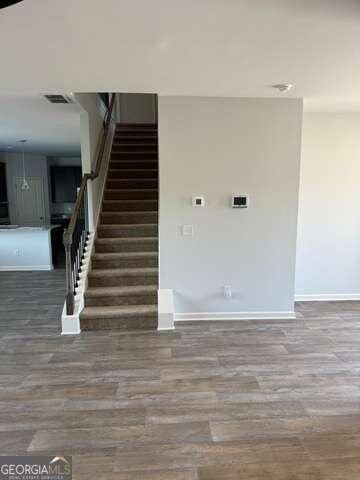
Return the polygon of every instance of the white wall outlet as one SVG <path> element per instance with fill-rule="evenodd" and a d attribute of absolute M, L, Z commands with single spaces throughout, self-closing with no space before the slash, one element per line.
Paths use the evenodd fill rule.
<path fill-rule="evenodd" d="M 14 255 L 16 256 L 20 256 L 22 255 L 21 250 L 17 248 L 17 249 L 14 250 Z"/>
<path fill-rule="evenodd" d="M 194 196 L 196 197 L 192 197 L 192 206 L 195 207 L 204 207 L 205 205 L 205 198 L 200 196 Z"/>
<path fill-rule="evenodd" d="M 232 298 L 232 286 L 230 285 L 224 285 L 223 288 L 223 293 L 224 297 L 228 299 Z"/>
<path fill-rule="evenodd" d="M 194 229 L 193 225 L 182 225 L 182 235 L 185 236 L 193 236 L 194 234 Z"/>

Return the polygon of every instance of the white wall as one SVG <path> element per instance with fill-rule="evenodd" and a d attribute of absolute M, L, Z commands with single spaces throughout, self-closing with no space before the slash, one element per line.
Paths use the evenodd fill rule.
<path fill-rule="evenodd" d="M 160 288 L 174 289 L 176 313 L 227 312 L 260 312 L 265 316 L 274 312 L 293 312 L 299 172 L 301 142 L 302 100 L 180 97 L 159 97 L 160 192 Z M 245 193 L 250 195 L 250 208 L 246 210 L 229 209 L 230 198 L 233 193 Z M 192 195 L 205 195 L 206 208 L 195 208 L 190 205 Z M 193 237 L 180 236 L 180 227 L 185 224 L 193 224 L 195 232 Z M 229 301 L 222 296 L 222 286 L 229 284 L 233 286 L 233 298 Z"/>
<path fill-rule="evenodd" d="M 98 140 L 103 128 L 103 120 L 106 109 L 97 93 L 78 93 L 73 96 L 82 109 L 80 116 L 81 148 L 81 154 L 83 174 L 88 173 L 95 169 L 97 149 Z M 90 231 L 93 230 L 100 204 L 101 186 L 101 178 L 88 182 L 88 199 L 89 215 Z"/>
<path fill-rule="evenodd" d="M 6 163 L 7 193 L 8 193 L 9 209 L 10 219 L 11 223 L 16 223 L 15 178 L 23 176 L 22 159 L 22 153 L 0 153 L 0 160 Z M 44 189 L 45 219 L 45 224 L 50 224 L 50 211 L 49 188 L 48 179 L 47 160 L 46 156 L 30 154 L 25 154 L 25 166 L 26 176 L 31 177 L 38 177 L 42 178 Z"/>
<path fill-rule="evenodd" d="M 335 114 L 331 113 L 305 113 L 304 118 L 302 148 L 297 259 L 296 278 L 296 295 L 300 298 L 345 298 L 360 297 L 360 147 L 360 113 Z"/>
<path fill-rule="evenodd" d="M 80 117 L 81 147 L 81 152 L 83 173 L 90 173 L 93 165 L 96 151 L 97 140 L 102 127 L 103 117 L 105 110 L 105 108 L 100 98 L 97 93 L 77 93 L 73 95 L 75 100 L 81 108 Z"/>
<path fill-rule="evenodd" d="M 128 93 L 122 93 L 119 95 L 120 99 L 120 121 L 123 123 L 156 123 L 156 95 L 152 94 Z"/>

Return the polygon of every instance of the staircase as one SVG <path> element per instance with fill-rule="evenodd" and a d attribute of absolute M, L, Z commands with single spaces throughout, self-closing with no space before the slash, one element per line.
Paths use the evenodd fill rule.
<path fill-rule="evenodd" d="M 110 163 L 105 188 L 101 214 L 97 231 L 94 251 L 91 258 L 91 269 L 88 275 L 88 285 L 85 295 L 85 307 L 80 315 L 81 330 L 123 329 L 128 330 L 157 328 L 158 251 L 158 147 L 157 126 L 145 124 L 119 124 L 116 129 L 112 149 Z"/>

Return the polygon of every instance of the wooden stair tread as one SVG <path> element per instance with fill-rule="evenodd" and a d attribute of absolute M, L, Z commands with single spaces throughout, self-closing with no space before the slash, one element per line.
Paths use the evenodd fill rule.
<path fill-rule="evenodd" d="M 114 158 L 116 159 L 111 159 L 110 165 L 115 164 L 113 163 L 120 164 L 121 164 L 125 162 L 130 162 L 131 164 L 144 163 L 156 163 L 157 165 L 157 160 L 155 159 L 147 159 L 149 158 L 141 159 L 136 158 L 124 159 L 118 159 Z"/>
<path fill-rule="evenodd" d="M 151 243 L 155 241 L 158 241 L 158 237 L 121 237 L 119 238 L 98 238 L 96 239 L 96 243 L 103 244 L 111 244 L 124 243 L 128 243 L 139 242 L 137 243 L 147 242 Z"/>
<path fill-rule="evenodd" d="M 113 154 L 115 153 L 117 155 L 121 154 L 122 155 L 131 155 L 148 154 L 157 154 L 157 150 L 154 149 L 154 151 L 149 150 L 141 151 L 133 151 L 135 150 L 129 151 L 120 151 L 122 152 L 116 151 L 117 152 L 112 151 L 112 155 Z"/>
<path fill-rule="evenodd" d="M 151 188 L 145 189 L 129 188 L 125 188 L 120 190 L 124 193 L 127 192 L 137 192 L 141 193 L 148 192 L 158 192 L 158 190 L 157 188 L 149 189 Z M 105 192 L 118 192 L 119 189 L 109 188 L 105 187 Z M 108 198 L 107 200 L 109 200 Z"/>
<path fill-rule="evenodd" d="M 128 228 L 136 230 L 142 227 L 156 227 L 159 225 L 156 223 L 125 223 L 111 224 L 105 223 L 100 225 L 101 230 L 102 229 L 111 230 L 116 230 L 120 227 Z"/>
<path fill-rule="evenodd" d="M 145 141 L 139 142 L 118 142 L 114 141 L 113 143 L 113 147 L 124 146 L 140 146 L 138 145 L 145 146 L 150 146 L 158 148 L 157 147 L 157 141 L 151 142 L 143 142 Z"/>
<path fill-rule="evenodd" d="M 115 296 L 125 296 L 130 294 L 133 295 L 147 295 L 157 293 L 158 288 L 157 285 L 145 285 L 143 286 L 130 286 L 108 287 L 91 287 L 87 290 L 86 295 L 90 297 Z"/>
<path fill-rule="evenodd" d="M 135 210 L 137 211 L 131 210 L 124 210 L 120 212 L 101 212 L 101 215 L 103 215 L 106 217 L 110 217 L 113 215 L 134 215 L 134 217 L 138 217 L 142 215 L 145 215 L 153 213 L 158 213 L 157 210 Z M 148 223 L 145 225 L 149 225 Z"/>
<path fill-rule="evenodd" d="M 88 318 L 107 317 L 107 316 L 111 317 L 118 316 L 120 321 L 122 316 L 154 315 L 157 314 L 157 305 L 151 305 L 110 306 L 91 306 L 85 307 L 81 313 L 81 317 L 84 319 Z"/>
<path fill-rule="evenodd" d="M 93 259 L 100 260 L 108 260 L 122 258 L 126 259 L 131 258 L 146 258 L 150 257 L 150 258 L 159 256 L 157 252 L 107 252 L 103 253 L 94 253 L 92 257 Z"/>
<path fill-rule="evenodd" d="M 108 178 L 107 181 L 117 182 L 130 181 L 142 182 L 151 181 L 157 180 L 158 179 L 147 178 L 130 177 L 126 178 Z"/>
<path fill-rule="evenodd" d="M 129 128 L 136 128 L 134 129 L 142 128 L 157 129 L 157 123 L 147 122 L 117 122 L 116 125 L 116 129 Z"/>
<path fill-rule="evenodd" d="M 158 203 L 158 199 L 125 199 L 105 199 L 107 200 L 103 200 L 103 204 L 116 203 L 122 204 L 125 203 L 130 203 L 134 204 L 143 203 L 154 203 L 154 202 Z"/>
<path fill-rule="evenodd" d="M 146 224 L 148 225 L 157 222 L 157 211 L 118 211 L 120 212 L 112 211 L 105 211 L 101 213 L 101 226 L 106 225 L 119 225 L 119 220 L 121 225 L 131 224 L 136 225 Z M 109 222 L 112 221 L 112 223 Z"/>
<path fill-rule="evenodd" d="M 120 224 L 122 228 L 123 227 L 136 228 L 146 226 L 146 227 L 151 226 L 158 226 L 158 224 L 156 223 L 139 223 L 137 224 Z M 110 230 L 113 229 L 117 229 L 119 226 L 119 224 L 102 224 L 100 225 L 102 229 L 105 228 Z"/>
<path fill-rule="evenodd" d="M 142 133 L 147 134 L 157 135 L 158 134 L 156 125 L 155 125 L 150 128 L 144 129 L 142 127 L 140 128 L 135 129 L 135 128 L 132 130 L 126 130 L 120 127 L 116 127 L 115 132 L 115 134 L 117 134 L 122 137 L 127 135 L 129 132 L 130 131 L 132 133 L 136 132 L 138 134 Z"/>
<path fill-rule="evenodd" d="M 113 167 L 109 168 L 109 173 L 115 172 L 118 173 L 119 171 L 125 175 L 125 174 L 130 172 L 133 173 L 145 172 L 146 173 L 152 172 L 156 172 L 159 170 L 156 168 L 111 168 Z"/>
<path fill-rule="evenodd" d="M 131 275 L 129 276 L 136 275 L 153 275 L 158 273 L 158 268 L 152 267 L 145 267 L 141 268 L 137 267 L 135 268 L 114 268 L 98 269 L 94 269 L 90 271 L 89 276 L 93 277 L 95 276 L 99 277 L 124 276 Z"/>
<path fill-rule="evenodd" d="M 158 141 L 158 137 L 157 133 L 149 131 L 150 132 L 142 132 L 142 134 L 133 135 L 130 133 L 124 134 L 125 132 L 123 134 L 115 133 L 114 138 L 114 144 L 123 143 L 119 141 L 121 139 L 122 141 L 126 140 L 139 140 L 140 142 L 145 141 L 153 140 L 154 141 Z"/>

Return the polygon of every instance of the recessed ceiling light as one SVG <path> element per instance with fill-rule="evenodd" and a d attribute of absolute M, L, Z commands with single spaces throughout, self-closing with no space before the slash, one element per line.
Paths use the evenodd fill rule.
<path fill-rule="evenodd" d="M 277 90 L 281 93 L 285 93 L 289 91 L 293 88 L 293 85 L 288 83 L 284 83 L 282 84 L 278 84 L 272 85 L 273 88 Z"/>

